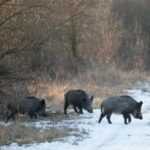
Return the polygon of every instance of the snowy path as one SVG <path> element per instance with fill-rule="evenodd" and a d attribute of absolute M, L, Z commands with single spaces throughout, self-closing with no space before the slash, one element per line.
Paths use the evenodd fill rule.
<path fill-rule="evenodd" d="M 136 89 L 134 90 L 130 90 L 128 94 L 132 96 L 138 101 L 142 100 L 144 102 L 143 109 L 143 121 L 134 119 L 133 118 L 131 124 L 125 126 L 123 120 L 122 116 L 118 115 L 112 115 L 112 120 L 113 124 L 109 125 L 106 120 L 105 118 L 100 125 L 97 122 L 100 114 L 100 110 L 96 110 L 95 109 L 94 114 L 83 113 L 85 114 L 78 117 L 80 118 L 76 120 L 68 120 L 61 122 L 60 121 L 60 126 L 62 125 L 67 127 L 68 125 L 79 128 L 82 132 L 88 132 L 88 134 L 82 134 L 84 135 L 80 137 L 72 136 L 68 137 L 60 141 L 50 142 L 52 143 L 46 142 L 37 144 L 37 143 L 29 145 L 25 145 L 19 146 L 16 144 L 12 144 L 8 146 L 5 146 L 1 147 L 1 150 L 67 150 L 65 149 L 72 150 L 149 150 L 150 148 L 150 92 L 145 92 L 140 89 Z"/>

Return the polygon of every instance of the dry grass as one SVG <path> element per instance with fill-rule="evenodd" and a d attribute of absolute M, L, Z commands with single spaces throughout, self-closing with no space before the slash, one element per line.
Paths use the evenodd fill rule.
<path fill-rule="evenodd" d="M 77 115 L 73 115 L 72 113 L 71 117 L 66 117 L 64 114 L 60 113 L 54 113 L 48 112 L 48 117 L 44 118 L 40 117 L 39 120 L 32 120 L 26 116 L 23 116 L 16 120 L 17 121 L 10 122 L 7 124 L 2 123 L 4 122 L 0 122 L 0 145 L 4 145 L 14 143 L 18 143 L 19 145 L 24 144 L 38 143 L 47 141 L 49 142 L 57 140 L 63 140 L 63 138 L 71 135 L 82 136 L 82 131 L 81 131 L 77 128 L 68 126 L 67 128 L 65 125 L 63 127 L 63 121 L 72 119 L 75 120 L 77 119 Z M 43 125 L 42 125 L 38 127 L 35 124 L 43 121 Z M 54 126 L 56 125 L 60 125 L 60 127 L 58 126 Z M 47 127 L 46 127 L 47 125 L 51 125 Z M 45 126 L 46 128 L 44 128 L 44 124 Z"/>
<path fill-rule="evenodd" d="M 69 136 L 69 133 L 73 130 L 69 128 L 59 128 L 51 127 L 48 129 L 41 130 L 33 127 L 29 127 L 25 126 L 24 125 L 22 121 L 18 121 L 8 126 L 0 126 L 0 145 L 4 145 L 13 143 L 24 144 L 28 144 L 36 142 L 36 143 L 41 142 L 50 141 L 48 142 L 53 141 L 57 139 L 60 139 L 64 137 Z"/>
<path fill-rule="evenodd" d="M 60 116 L 55 116 L 50 119 L 54 119 L 58 120 L 63 119 L 62 114 L 63 109 L 64 93 L 70 89 L 76 89 L 80 88 L 85 90 L 90 94 L 94 95 L 95 97 L 94 105 L 95 107 L 99 107 L 100 103 L 107 97 L 115 95 L 125 94 L 125 89 L 127 89 L 133 87 L 136 82 L 139 81 L 149 80 L 150 78 L 149 73 L 145 72 L 141 72 L 136 70 L 134 70 L 127 72 L 120 70 L 119 70 L 115 67 L 110 66 L 108 67 L 101 67 L 94 70 L 91 70 L 87 72 L 81 73 L 75 78 L 69 81 L 60 81 L 50 82 L 41 80 L 35 83 L 34 85 L 33 83 L 28 87 L 31 93 L 32 94 L 41 97 L 45 97 L 47 101 L 47 106 L 50 107 L 50 111 L 52 111 L 59 112 Z M 38 142 L 47 141 L 53 140 L 57 138 L 63 137 L 67 135 L 69 131 L 67 129 L 59 130 L 55 128 L 51 128 L 47 130 L 41 131 L 38 130 L 34 128 L 28 128 L 24 126 L 23 126 L 19 123 L 20 121 L 15 122 L 12 126 L 6 127 L 1 127 L 0 125 L 0 144 L 8 144 L 14 142 L 16 142 L 20 144 L 27 143 L 33 143 L 34 141 Z"/>
<path fill-rule="evenodd" d="M 124 94 L 125 92 L 124 90 L 134 86 L 134 84 L 138 81 L 150 80 L 149 79 L 149 73 L 145 72 L 141 72 L 137 70 L 127 71 L 129 72 L 120 70 L 114 66 L 107 66 L 103 65 L 103 66 L 96 67 L 96 69 L 81 73 L 75 78 L 72 79 L 68 81 L 56 81 L 54 82 L 40 81 L 34 87 L 33 84 L 30 88 L 32 94 L 33 93 L 38 96 L 47 98 L 47 103 L 53 110 L 53 107 L 56 111 L 61 112 L 63 111 L 63 109 L 64 93 L 70 89 L 78 89 L 78 88 L 86 90 L 89 94 L 91 94 L 95 96 L 94 106 L 97 107 L 99 106 L 102 100 L 109 96 Z M 36 90 L 32 90 L 36 88 Z M 32 92 L 35 91 L 37 92 Z"/>

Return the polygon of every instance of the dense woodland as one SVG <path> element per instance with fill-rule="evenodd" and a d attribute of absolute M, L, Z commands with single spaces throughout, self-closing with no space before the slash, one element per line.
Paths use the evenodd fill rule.
<path fill-rule="evenodd" d="M 69 80 L 88 71 L 92 71 L 100 65 L 110 64 L 124 70 L 128 70 L 137 69 L 143 71 L 150 71 L 150 1 L 148 0 L 0 0 L 0 90 L 2 94 L 10 89 L 18 92 L 20 95 L 26 91 L 26 85 L 30 83 L 35 83 L 39 80 L 51 81 L 64 80 Z"/>

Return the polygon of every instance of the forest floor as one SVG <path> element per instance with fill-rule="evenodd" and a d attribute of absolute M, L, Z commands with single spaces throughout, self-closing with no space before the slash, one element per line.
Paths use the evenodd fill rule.
<path fill-rule="evenodd" d="M 41 149 L 48 150 L 56 150 L 54 149 L 61 150 L 65 149 L 76 150 L 82 150 L 86 149 L 89 150 L 93 149 L 98 150 L 98 149 L 107 150 L 109 149 L 114 150 L 120 150 L 120 149 L 124 150 L 128 149 L 131 150 L 135 150 L 149 149 L 150 133 L 149 135 L 150 127 L 150 110 L 149 112 L 150 104 L 150 83 L 149 82 L 145 83 L 138 83 L 136 86 L 129 90 L 124 90 L 127 94 L 133 97 L 138 101 L 142 101 L 144 102 L 142 110 L 143 116 L 143 120 L 133 119 L 131 124 L 125 125 L 123 119 L 121 115 L 112 115 L 112 120 L 113 124 L 109 125 L 106 119 L 104 119 L 101 124 L 98 124 L 98 120 L 100 113 L 100 109 L 95 109 L 93 115 L 86 112 L 82 115 L 77 115 L 71 111 L 68 116 L 66 116 L 59 114 L 52 116 L 46 119 L 41 119 L 33 121 L 23 121 L 11 122 L 6 125 L 2 122 L 0 122 L 1 128 L 6 128 L 10 130 L 14 136 L 10 138 L 10 142 L 7 143 L 8 145 L 4 142 L 2 147 L 1 145 L 1 150 L 43 150 Z M 16 132 L 17 134 L 18 131 L 22 133 L 17 136 Z M 27 128 L 27 130 L 23 129 Z"/>

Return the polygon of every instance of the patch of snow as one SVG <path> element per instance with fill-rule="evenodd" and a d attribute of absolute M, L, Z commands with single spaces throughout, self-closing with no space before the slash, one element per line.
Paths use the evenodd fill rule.
<path fill-rule="evenodd" d="M 5 123 L 4 121 L 0 121 L 0 126 L 8 127 L 9 126 L 13 123 L 11 122 Z"/>
<path fill-rule="evenodd" d="M 19 146 L 18 144 L 14 143 L 10 145 L 6 145 L 1 147 L 1 150 L 57 150 L 67 150 L 65 149 L 72 150 L 144 150 L 142 149 L 148 150 L 150 146 L 150 92 L 147 91 L 149 90 L 143 90 L 139 88 L 135 88 L 137 89 L 127 91 L 130 95 L 138 101 L 143 101 L 143 120 L 133 119 L 132 120 L 131 124 L 127 125 L 124 124 L 123 117 L 120 115 L 112 115 L 112 119 L 113 124 L 109 125 L 106 119 L 103 120 L 101 124 L 98 124 L 99 114 L 100 116 L 100 111 L 99 109 L 95 110 L 93 114 L 85 113 L 82 115 L 80 115 L 78 119 L 74 120 L 66 120 L 59 122 L 55 125 L 48 121 L 36 123 L 34 125 L 37 127 L 46 126 L 43 128 L 48 128 L 52 126 L 61 127 L 61 126 L 66 127 L 78 128 L 81 132 L 81 130 L 85 130 L 89 134 L 82 137 L 81 136 L 79 140 L 78 141 L 76 136 L 70 136 L 66 138 L 62 141 L 47 142 L 41 143 L 37 143 Z M 148 85 L 146 85 L 146 89 L 150 88 L 150 83 L 148 87 Z"/>

